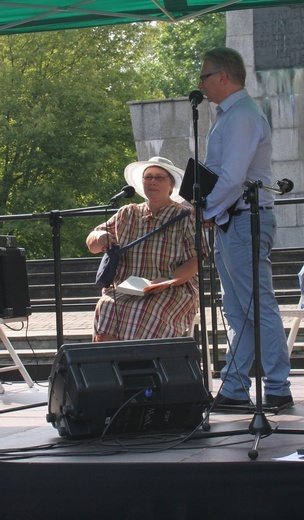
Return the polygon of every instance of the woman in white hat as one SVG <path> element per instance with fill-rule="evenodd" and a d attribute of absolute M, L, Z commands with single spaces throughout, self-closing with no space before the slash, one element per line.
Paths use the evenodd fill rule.
<path fill-rule="evenodd" d="M 182 336 L 189 327 L 196 313 L 198 296 L 197 255 L 194 245 L 195 225 L 193 213 L 130 249 L 120 257 L 113 288 L 104 289 L 95 311 L 93 341 L 107 341 L 178 337 Z M 141 161 L 129 164 L 125 170 L 125 179 L 146 201 L 140 204 L 134 203 L 123 206 L 105 223 L 98 226 L 89 235 L 86 242 L 90 251 L 95 254 L 103 252 L 113 243 L 118 243 L 122 247 L 155 229 L 187 209 L 180 203 L 179 190 L 183 176 L 183 171 L 177 168 L 166 158 L 154 157 L 147 161 Z M 142 296 L 135 296 L 116 292 L 114 287 L 132 275 L 145 278 L 157 283 L 170 279 L 175 281 L 170 285 L 161 285 Z M 203 256 L 207 257 L 207 246 L 203 239 Z"/>

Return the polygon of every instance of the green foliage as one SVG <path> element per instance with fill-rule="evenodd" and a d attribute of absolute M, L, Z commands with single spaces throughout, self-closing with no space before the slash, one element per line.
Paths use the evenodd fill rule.
<path fill-rule="evenodd" d="M 123 172 L 126 165 L 137 158 L 127 101 L 135 100 L 183 96 L 196 86 L 201 54 L 207 47 L 224 44 L 225 34 L 224 14 L 215 14 L 173 25 L 147 23 L 79 30 L 8 36 L 2 36 L 0 40 L 0 215 L 25 216 L 21 219 L 4 220 L 1 234 L 16 234 L 19 246 L 26 249 L 28 258 L 49 258 L 53 256 L 51 219 L 53 210 L 60 210 L 63 214 L 61 233 L 61 257 L 86 256 L 85 236 L 103 217 L 72 217 L 64 214 L 65 210 L 105 204 L 125 184 Z"/>
<path fill-rule="evenodd" d="M 159 92 L 163 95 L 159 97 L 169 98 L 187 96 L 189 92 L 197 87 L 202 54 L 208 49 L 225 45 L 226 28 L 225 23 L 225 13 L 216 13 L 202 16 L 175 24 L 166 25 L 160 24 L 154 28 L 153 45 L 150 46 L 149 51 L 141 63 L 141 68 L 150 77 L 150 84 L 151 94 Z"/>
<path fill-rule="evenodd" d="M 111 85 L 117 83 L 119 62 L 117 57 L 115 69 L 113 56 L 108 56 L 106 46 L 101 49 L 100 40 L 92 30 L 10 37 L 5 37 L 0 42 L 1 55 L 0 146 L 0 209 L 2 214 L 49 214 L 51 210 L 79 207 L 106 203 L 110 194 L 121 188 L 124 168 L 127 163 L 136 158 L 129 113 L 125 94 L 119 98 L 112 95 Z M 37 223 L 36 218 L 32 226 L 17 221 L 4 223 L 3 234 L 11 230 L 26 248 L 30 257 L 52 256 L 52 242 L 48 238 L 47 222 Z M 70 256 L 71 250 L 82 253 L 86 251 L 83 238 L 78 242 L 77 235 L 78 223 L 65 225 L 63 252 Z"/>

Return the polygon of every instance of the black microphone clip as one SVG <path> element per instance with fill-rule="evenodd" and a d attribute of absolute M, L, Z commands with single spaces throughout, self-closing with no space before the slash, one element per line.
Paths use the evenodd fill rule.
<path fill-rule="evenodd" d="M 193 90 L 189 95 L 189 99 L 192 107 L 195 108 L 203 101 L 204 97 L 201 91 L 199 90 Z"/>
<path fill-rule="evenodd" d="M 276 182 L 279 187 L 281 195 L 282 194 L 289 193 L 294 187 L 294 183 L 290 180 L 285 178 L 281 181 L 277 180 Z"/>

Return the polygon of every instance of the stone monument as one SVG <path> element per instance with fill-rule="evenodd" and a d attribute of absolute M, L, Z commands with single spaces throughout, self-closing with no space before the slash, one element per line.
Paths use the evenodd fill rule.
<path fill-rule="evenodd" d="M 227 12 L 227 34 L 226 45 L 239 51 L 244 57 L 247 70 L 246 84 L 248 91 L 265 112 L 271 125 L 273 152 L 272 159 L 273 181 L 289 178 L 294 182 L 294 188 L 290 194 L 278 195 L 277 198 L 303 198 L 304 194 L 304 36 L 304 7 L 283 7 Z M 278 228 L 276 247 L 295 247 L 302 246 L 304 241 L 304 205 L 300 204 L 276 205 Z"/>
<path fill-rule="evenodd" d="M 130 111 L 135 142 L 138 160 L 146 160 L 154 156 L 162 156 L 168 158 L 178 167 L 185 169 L 189 157 L 194 157 L 195 149 L 193 117 L 192 109 L 189 98 L 180 98 L 129 102 Z M 209 104 L 205 101 L 199 105 L 198 136 L 198 146 L 200 154 L 204 153 L 205 147 L 205 139 L 210 125 L 213 119 L 213 114 Z M 198 88 L 194 85 L 194 89 Z"/>
<path fill-rule="evenodd" d="M 273 156 L 273 182 L 287 178 L 294 182 L 294 190 L 290 193 L 276 198 L 303 198 L 304 194 L 304 13 L 304 7 L 280 7 L 251 10 L 232 11 L 227 13 L 227 34 L 226 45 L 239 51 L 244 58 L 247 70 L 246 86 L 250 94 L 262 108 L 268 117 L 272 130 Z M 180 168 L 185 168 L 189 157 L 194 156 L 194 143 L 192 109 L 188 98 L 131 102 L 129 104 L 138 159 L 145 160 L 157 155 L 169 158 Z M 296 204 L 276 205 L 278 228 L 276 247 L 295 247 L 303 245 L 304 204 Z M 199 159 L 204 160 L 206 135 L 215 115 L 215 106 L 204 101 L 199 107 L 198 133 L 199 137 Z"/>

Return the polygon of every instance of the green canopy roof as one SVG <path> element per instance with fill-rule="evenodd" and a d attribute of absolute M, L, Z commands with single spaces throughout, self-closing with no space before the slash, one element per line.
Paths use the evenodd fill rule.
<path fill-rule="evenodd" d="M 254 8 L 282 6 L 303 5 L 303 0 L 232 0 L 224 2 L 220 0 L 85 0 L 79 1 L 69 0 L 45 0 L 0 1 L 0 34 L 8 34 L 55 30 L 89 27 L 112 24 L 148 21 L 162 21 L 175 22 L 209 12 L 247 9 Z"/>

